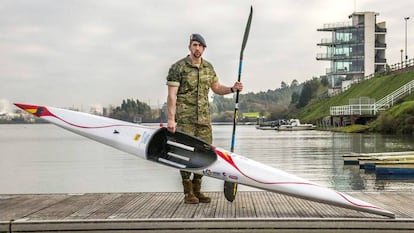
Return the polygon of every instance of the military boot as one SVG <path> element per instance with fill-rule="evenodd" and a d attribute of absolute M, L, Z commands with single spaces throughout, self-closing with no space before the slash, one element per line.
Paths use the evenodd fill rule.
<path fill-rule="evenodd" d="M 193 187 L 193 191 L 194 195 L 198 198 L 199 202 L 204 203 L 210 203 L 211 201 L 210 197 L 208 197 L 202 193 L 200 192 L 201 186 L 201 179 L 194 179 L 192 182 Z"/>
<path fill-rule="evenodd" d="M 183 183 L 184 192 L 185 196 L 184 199 L 184 203 L 189 204 L 197 204 L 199 203 L 199 199 L 195 196 L 193 192 L 192 181 L 189 179 L 184 179 L 182 183 Z"/>

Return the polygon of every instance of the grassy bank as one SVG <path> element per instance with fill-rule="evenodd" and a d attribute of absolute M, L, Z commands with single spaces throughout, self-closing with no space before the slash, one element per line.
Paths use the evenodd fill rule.
<path fill-rule="evenodd" d="M 357 84 L 353 85 L 351 88 L 339 95 L 318 101 L 315 102 L 305 107 L 298 113 L 296 117 L 300 119 L 304 122 L 314 122 L 326 116 L 329 116 L 329 110 L 331 106 L 345 105 L 349 104 L 349 100 L 353 98 L 368 97 L 376 99 L 377 101 L 382 98 L 391 93 L 400 87 L 414 79 L 414 72 L 408 72 L 406 73 L 396 74 L 377 77 L 369 79 Z"/>
<path fill-rule="evenodd" d="M 350 99 L 354 98 L 367 97 L 375 99 L 377 101 L 391 93 L 414 79 L 414 71 L 404 73 L 381 76 L 355 84 L 349 89 L 341 94 L 336 96 L 316 101 L 303 108 L 295 117 L 301 119 L 302 122 L 315 122 L 318 120 L 330 115 L 329 111 L 331 106 L 348 105 Z M 381 112 L 375 120 L 366 125 L 355 125 L 344 127 L 335 128 L 330 130 L 344 132 L 376 132 L 396 134 L 410 134 L 414 133 L 414 92 L 400 100 L 393 106 L 385 111 Z"/>

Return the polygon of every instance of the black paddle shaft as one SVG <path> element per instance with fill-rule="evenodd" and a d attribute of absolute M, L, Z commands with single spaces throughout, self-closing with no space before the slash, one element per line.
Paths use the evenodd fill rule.
<path fill-rule="evenodd" d="M 243 61 L 243 55 L 245 47 L 246 46 L 249 34 L 253 11 L 253 7 L 251 6 L 250 12 L 246 26 L 240 53 L 239 67 L 238 74 L 238 82 L 240 82 L 241 78 L 242 67 Z M 237 183 L 230 182 L 225 180 L 224 185 L 224 193 L 225 197 L 228 201 L 233 202 L 236 196 L 237 190 Z M 234 114 L 233 121 L 233 127 L 232 134 L 231 147 L 230 152 L 234 152 L 235 137 L 236 127 L 238 119 L 239 101 L 239 90 L 237 90 L 236 95 Z"/>
<path fill-rule="evenodd" d="M 250 30 L 250 27 L 252 18 L 253 10 L 252 5 L 251 7 L 249 17 L 246 26 L 245 30 L 242 44 L 240 54 L 239 64 L 238 75 L 238 82 L 242 81 L 241 80 L 242 67 L 243 63 L 243 58 L 244 50 L 246 46 Z M 234 152 L 235 136 L 236 127 L 238 119 L 238 114 L 239 106 L 238 108 L 239 100 L 239 90 L 237 90 L 236 95 L 235 105 L 233 121 L 232 141 L 231 142 L 231 152 Z"/>

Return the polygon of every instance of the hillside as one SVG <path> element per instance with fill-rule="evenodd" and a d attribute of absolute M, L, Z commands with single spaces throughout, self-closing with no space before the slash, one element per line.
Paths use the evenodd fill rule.
<path fill-rule="evenodd" d="M 414 79 L 414 72 L 412 71 L 410 72 L 381 76 L 369 79 L 362 82 L 354 85 L 349 89 L 343 93 L 339 95 L 329 98 L 317 101 L 314 101 L 310 104 L 301 109 L 299 113 L 295 114 L 295 117 L 300 119 L 304 122 L 314 122 L 326 116 L 329 116 L 329 110 L 331 106 L 345 105 L 349 104 L 349 99 L 354 98 L 364 97 L 368 97 L 376 99 L 377 101 L 390 93 L 394 91 L 403 85 Z M 410 100 L 414 100 L 413 94 L 409 97 L 404 99 L 406 101 Z"/>
<path fill-rule="evenodd" d="M 376 132 L 391 134 L 414 134 L 414 102 L 412 99 L 414 99 L 414 93 L 405 99 L 410 99 L 412 100 L 404 101 L 392 107 L 388 110 L 380 114 L 375 121 L 368 125 L 368 130 Z"/>

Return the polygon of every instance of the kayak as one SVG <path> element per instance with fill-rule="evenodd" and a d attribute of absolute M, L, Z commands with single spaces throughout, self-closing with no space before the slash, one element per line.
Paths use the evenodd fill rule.
<path fill-rule="evenodd" d="M 394 213 L 346 194 L 322 186 L 281 170 L 255 161 L 248 158 L 207 143 L 197 138 L 181 132 L 170 133 L 165 127 L 155 128 L 86 113 L 52 107 L 14 103 L 16 106 L 40 118 L 72 132 L 102 143 L 144 159 L 168 166 L 176 169 L 183 170 L 230 182 L 241 184 L 269 191 L 336 206 L 374 214 L 395 218 Z"/>

